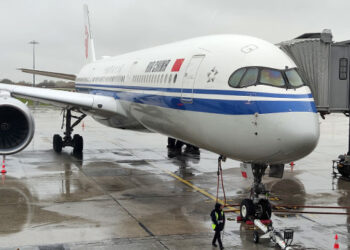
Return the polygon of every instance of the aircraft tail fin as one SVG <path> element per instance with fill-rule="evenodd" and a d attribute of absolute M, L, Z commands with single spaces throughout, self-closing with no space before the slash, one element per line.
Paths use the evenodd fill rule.
<path fill-rule="evenodd" d="M 94 42 L 91 30 L 89 14 L 88 6 L 85 3 L 84 5 L 84 13 L 85 37 L 84 46 L 85 44 L 85 55 L 87 63 L 91 62 L 96 61 L 95 50 L 94 46 Z"/>

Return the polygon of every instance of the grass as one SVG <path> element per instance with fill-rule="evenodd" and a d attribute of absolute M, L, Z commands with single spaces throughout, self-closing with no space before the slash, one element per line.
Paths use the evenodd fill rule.
<path fill-rule="evenodd" d="M 15 98 L 17 99 L 24 103 L 27 103 L 28 106 L 32 106 L 36 105 L 43 106 L 52 106 L 49 104 L 41 103 L 36 101 L 30 100 L 23 98 Z M 38 104 L 35 104 L 36 103 Z"/>

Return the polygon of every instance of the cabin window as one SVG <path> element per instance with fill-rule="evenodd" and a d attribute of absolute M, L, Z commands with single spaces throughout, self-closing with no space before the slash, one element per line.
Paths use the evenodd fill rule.
<path fill-rule="evenodd" d="M 340 58 L 339 61 L 339 80 L 347 80 L 348 70 L 348 59 L 346 58 Z"/>
<path fill-rule="evenodd" d="M 177 74 L 175 74 L 174 77 L 173 83 L 176 83 L 177 78 Z"/>
<path fill-rule="evenodd" d="M 162 74 L 160 79 L 160 83 L 163 83 L 164 74 Z"/>
<path fill-rule="evenodd" d="M 165 74 L 164 81 L 164 83 L 167 83 L 168 74 Z"/>
<path fill-rule="evenodd" d="M 245 73 L 240 83 L 241 88 L 242 87 L 245 87 L 250 86 L 256 84 L 258 75 L 258 69 L 256 68 L 249 68 Z"/>
<path fill-rule="evenodd" d="M 169 83 L 173 82 L 172 81 L 172 75 L 170 73 L 169 78 L 168 84 Z"/>

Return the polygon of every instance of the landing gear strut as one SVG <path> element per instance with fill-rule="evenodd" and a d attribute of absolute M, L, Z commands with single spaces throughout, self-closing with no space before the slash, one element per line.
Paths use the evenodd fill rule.
<path fill-rule="evenodd" d="M 81 122 L 86 116 L 87 115 L 80 112 L 80 116 L 76 116 L 72 115 L 72 109 L 67 109 L 64 114 L 63 116 L 62 127 L 63 128 L 65 123 L 65 130 L 63 140 L 60 135 L 56 134 L 53 137 L 53 148 L 55 152 L 60 153 L 64 147 L 69 146 L 73 147 L 73 153 L 77 154 L 82 153 L 83 147 L 83 137 L 77 134 L 75 134 L 72 139 L 72 136 L 73 128 Z M 76 120 L 72 125 L 71 123 L 73 118 L 77 119 Z"/>
<path fill-rule="evenodd" d="M 184 145 L 186 145 L 186 147 L 184 151 L 184 153 L 189 154 L 196 155 L 200 155 L 200 152 L 199 148 L 193 145 L 185 143 L 179 140 L 173 139 L 175 138 L 168 137 L 168 143 L 167 147 L 170 149 L 172 149 L 178 151 L 180 154 L 182 151 L 183 144 Z"/>
<path fill-rule="evenodd" d="M 252 171 L 254 178 L 254 182 L 253 182 L 249 199 L 245 199 L 241 202 L 240 209 L 240 214 L 243 221 L 249 220 L 254 221 L 254 219 L 261 219 L 263 220 L 271 218 L 271 205 L 268 199 L 267 200 L 268 192 L 265 188 L 264 184 L 260 183 L 267 167 L 267 165 L 259 164 L 251 164 Z"/>

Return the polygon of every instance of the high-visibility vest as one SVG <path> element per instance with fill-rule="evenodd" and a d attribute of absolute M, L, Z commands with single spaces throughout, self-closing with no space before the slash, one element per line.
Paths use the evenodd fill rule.
<path fill-rule="evenodd" d="M 215 216 L 218 223 L 219 225 L 218 217 L 219 219 L 219 216 L 217 212 L 215 212 Z M 216 226 L 213 222 L 212 225 L 212 229 L 215 230 Z M 221 211 L 222 219 L 223 217 L 224 213 L 225 212 Z"/>

